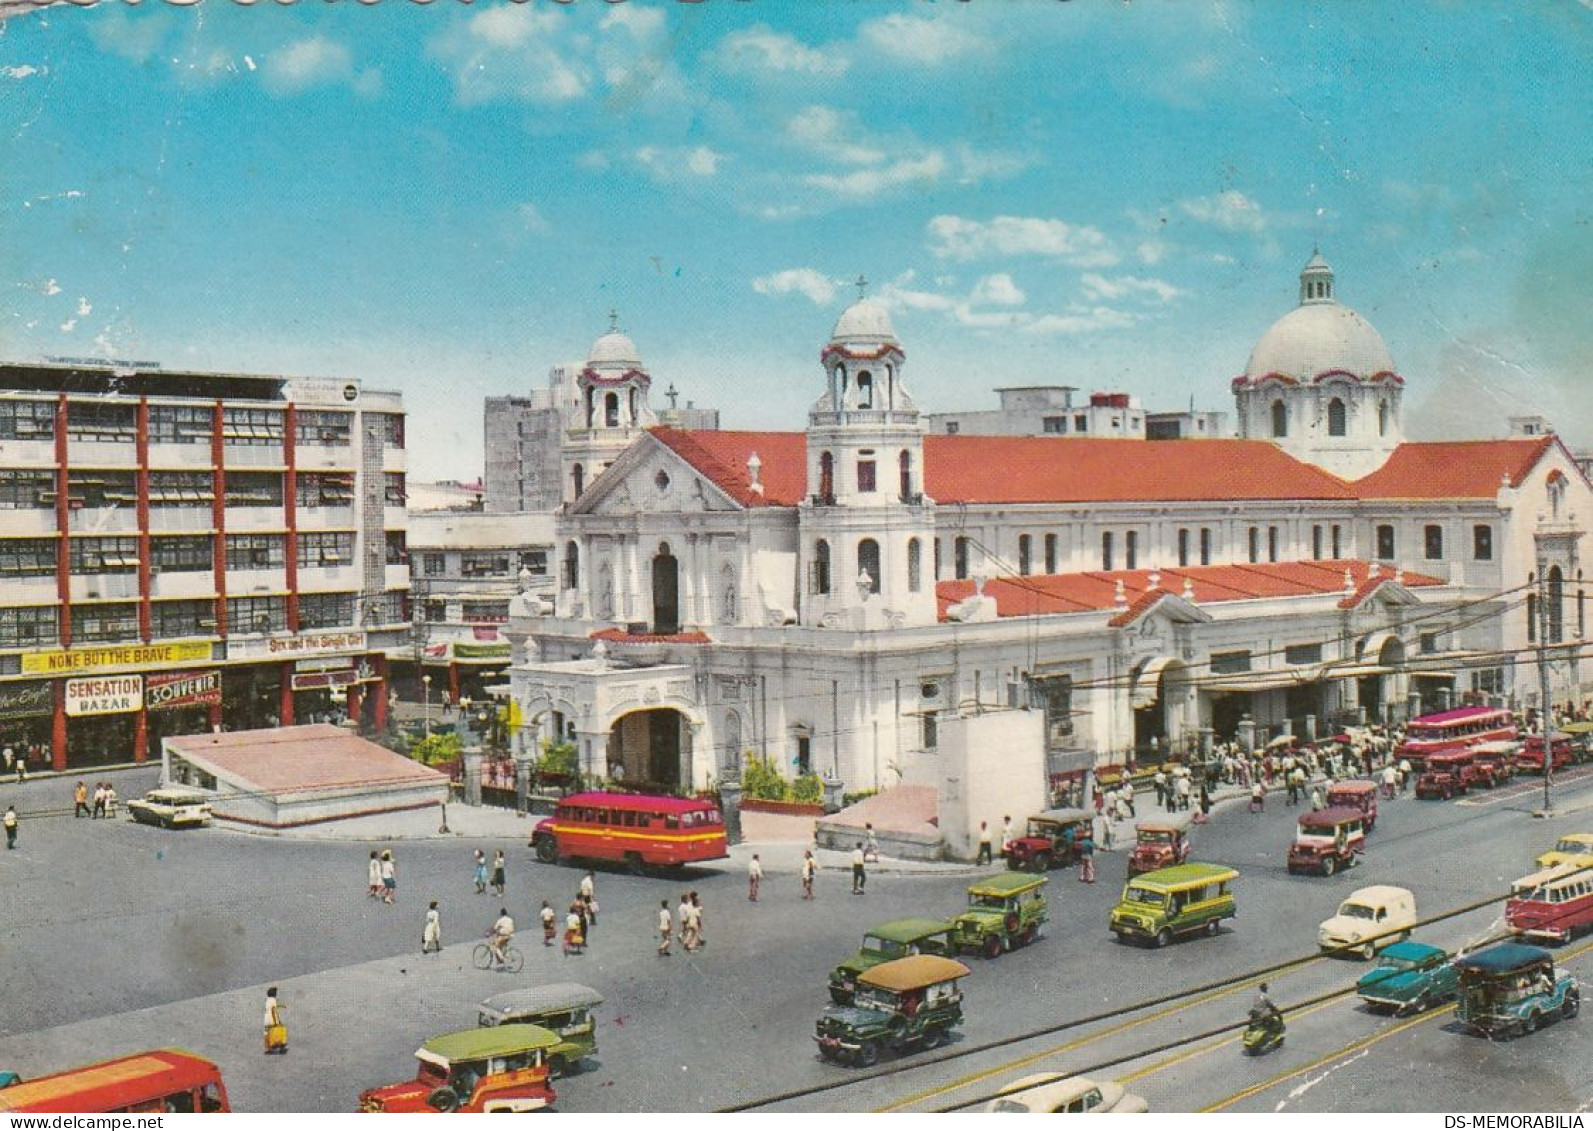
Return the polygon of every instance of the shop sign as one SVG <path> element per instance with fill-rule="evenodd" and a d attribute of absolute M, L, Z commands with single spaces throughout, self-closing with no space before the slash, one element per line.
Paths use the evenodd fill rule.
<path fill-rule="evenodd" d="M 359 682 L 358 673 L 352 668 L 293 674 L 290 680 L 291 688 L 294 692 L 318 689 L 344 688 Z"/>
<path fill-rule="evenodd" d="M 362 651 L 366 649 L 366 634 L 361 631 L 307 632 L 291 636 L 231 640 L 228 644 L 228 659 L 296 659 L 300 657 L 339 652 Z"/>
<path fill-rule="evenodd" d="M 458 659 L 508 659 L 510 655 L 510 647 L 509 642 L 483 643 L 456 641 L 453 646 L 454 656 Z"/>
<path fill-rule="evenodd" d="M 63 649 L 23 654 L 21 668 L 25 674 L 62 674 L 118 668 L 183 664 L 209 661 L 212 656 L 212 646 L 209 642 L 192 641 L 164 644 L 128 645 L 78 649 Z"/>
<path fill-rule="evenodd" d="M 143 708 L 143 677 L 139 675 L 126 675 L 67 679 L 65 683 L 65 714 L 75 717 L 136 712 Z"/>
<path fill-rule="evenodd" d="M 153 674 L 146 677 L 145 710 L 152 711 L 200 705 L 219 705 L 222 701 L 221 671 L 213 671 Z"/>
<path fill-rule="evenodd" d="M 49 715 L 53 714 L 54 704 L 50 684 L 46 682 L 0 685 L 0 719 L 16 719 Z"/>

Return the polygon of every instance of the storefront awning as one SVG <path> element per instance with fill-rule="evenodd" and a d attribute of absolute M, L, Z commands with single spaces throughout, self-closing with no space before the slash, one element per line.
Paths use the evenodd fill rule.
<path fill-rule="evenodd" d="M 1336 666 L 1327 669 L 1326 678 L 1335 679 L 1391 675 L 1396 671 L 1393 667 L 1377 664 L 1352 664 L 1354 665 Z"/>
<path fill-rule="evenodd" d="M 1412 678 L 1419 679 L 1437 680 L 1453 682 L 1457 677 L 1456 672 L 1436 671 L 1415 671 L 1410 673 Z"/>
<path fill-rule="evenodd" d="M 1254 692 L 1285 689 L 1316 681 L 1324 677 L 1323 668 L 1315 667 L 1209 676 L 1201 679 L 1198 684 L 1201 690 L 1214 693 L 1225 692 Z"/>
<path fill-rule="evenodd" d="M 1146 661 L 1133 677 L 1130 693 L 1131 708 L 1137 710 L 1147 708 L 1158 700 L 1160 693 L 1160 680 L 1163 671 L 1174 661 L 1172 657 L 1157 656 Z"/>

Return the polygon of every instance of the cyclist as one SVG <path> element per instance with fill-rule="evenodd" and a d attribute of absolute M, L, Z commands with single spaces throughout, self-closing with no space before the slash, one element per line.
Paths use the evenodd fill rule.
<path fill-rule="evenodd" d="M 515 932 L 515 923 L 506 908 L 501 908 L 499 917 L 493 925 L 487 936 L 487 944 L 497 965 L 507 965 L 506 949 Z"/>

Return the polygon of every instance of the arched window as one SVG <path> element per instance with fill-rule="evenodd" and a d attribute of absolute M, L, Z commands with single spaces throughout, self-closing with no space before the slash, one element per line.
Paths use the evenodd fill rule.
<path fill-rule="evenodd" d="M 604 402 L 604 425 L 611 428 L 619 426 L 619 398 L 617 393 L 610 392 L 605 395 Z"/>
<path fill-rule="evenodd" d="M 1258 562 L 1260 558 L 1259 539 L 1259 528 L 1253 526 L 1248 529 L 1248 560 L 1252 563 Z"/>
<path fill-rule="evenodd" d="M 827 594 L 831 592 L 830 582 L 831 554 L 828 542 L 822 539 L 815 542 L 814 557 L 810 567 L 811 572 L 810 585 L 811 592 L 815 594 Z"/>
<path fill-rule="evenodd" d="M 1110 571 L 1114 568 L 1113 537 L 1112 531 L 1102 533 L 1101 544 L 1101 550 L 1102 570 Z"/>
<path fill-rule="evenodd" d="M 572 540 L 567 543 L 565 550 L 563 588 L 567 590 L 577 588 L 579 584 L 579 551 L 578 544 Z"/>
<path fill-rule="evenodd" d="M 1545 643 L 1554 644 L 1562 641 L 1564 616 L 1563 601 L 1563 575 L 1559 566 L 1555 564 L 1547 573 L 1546 599 L 1547 629 Z"/>
<path fill-rule="evenodd" d="M 1550 475 L 1547 484 L 1547 495 L 1552 518 L 1556 520 L 1560 518 L 1562 506 L 1565 498 L 1566 488 L 1566 477 L 1557 471 Z"/>
<path fill-rule="evenodd" d="M 573 465 L 572 472 L 572 479 L 573 499 L 578 500 L 584 490 L 584 466 L 578 463 Z"/>
<path fill-rule="evenodd" d="M 1200 531 L 1200 565 L 1211 565 L 1212 549 L 1211 529 L 1203 527 Z"/>
<path fill-rule="evenodd" d="M 629 401 L 628 405 L 629 411 L 629 425 L 634 426 L 639 422 L 638 403 L 638 390 L 633 386 L 629 391 Z"/>
<path fill-rule="evenodd" d="M 1049 532 L 1045 537 L 1044 545 L 1045 571 L 1048 575 L 1057 573 L 1058 549 L 1058 542 L 1057 535 Z"/>
<path fill-rule="evenodd" d="M 1288 432 L 1287 407 L 1281 399 L 1273 402 L 1271 410 L 1272 433 L 1274 437 L 1282 438 L 1287 436 Z"/>
<path fill-rule="evenodd" d="M 1177 558 L 1179 567 L 1187 567 L 1189 563 L 1189 551 L 1190 547 L 1189 530 L 1181 528 L 1177 533 Z"/>
<path fill-rule="evenodd" d="M 932 540 L 932 554 L 933 580 L 937 582 L 941 579 L 942 569 L 942 541 L 937 537 Z"/>
<path fill-rule="evenodd" d="M 1137 569 L 1137 531 L 1128 531 L 1125 535 L 1125 568 L 1130 570 Z"/>
<path fill-rule="evenodd" d="M 954 577 L 958 579 L 966 579 L 969 575 L 969 539 L 963 535 L 954 539 L 953 547 L 954 559 Z"/>
<path fill-rule="evenodd" d="M 738 597 L 736 572 L 733 566 L 727 564 L 722 567 L 720 586 L 721 622 L 727 624 L 735 624 L 739 617 Z"/>
<path fill-rule="evenodd" d="M 894 408 L 894 398 L 895 386 L 893 365 L 887 363 L 885 367 L 886 377 L 885 402 L 884 407 L 889 410 Z"/>
<path fill-rule="evenodd" d="M 1378 427 L 1380 436 L 1386 435 L 1389 415 L 1389 409 L 1387 401 L 1380 401 L 1378 409 Z"/>
<path fill-rule="evenodd" d="M 586 427 L 590 429 L 594 426 L 595 412 L 595 390 L 589 387 L 585 391 L 585 421 Z"/>
<path fill-rule="evenodd" d="M 1279 560 L 1279 547 L 1278 528 L 1275 526 L 1268 526 L 1268 562 L 1275 562 Z"/>
<path fill-rule="evenodd" d="M 900 499 L 904 502 L 910 502 L 913 496 L 912 485 L 912 460 L 910 451 L 902 450 L 899 456 L 899 481 Z"/>
<path fill-rule="evenodd" d="M 921 544 L 919 538 L 910 538 L 907 544 L 907 560 L 908 590 L 915 593 L 921 591 Z"/>
<path fill-rule="evenodd" d="M 1018 573 L 1023 576 L 1031 573 L 1031 536 L 1027 534 L 1021 534 L 1018 541 Z"/>
<path fill-rule="evenodd" d="M 876 594 L 881 591 L 880 565 L 880 552 L 878 543 L 874 539 L 864 538 L 858 544 L 857 552 L 858 570 L 858 584 L 862 586 L 865 573 L 868 580 L 868 592 Z"/>
<path fill-rule="evenodd" d="M 874 391 L 872 375 L 868 370 L 862 370 L 857 377 L 857 408 L 862 409 L 873 409 Z"/>
<path fill-rule="evenodd" d="M 1342 399 L 1335 397 L 1330 400 L 1328 407 L 1328 425 L 1329 435 L 1335 437 L 1344 437 L 1347 432 L 1347 415 L 1345 403 Z"/>
<path fill-rule="evenodd" d="M 825 505 L 832 504 L 834 500 L 834 461 L 831 453 L 826 451 L 821 454 L 819 464 L 820 468 L 818 494 L 818 502 Z"/>

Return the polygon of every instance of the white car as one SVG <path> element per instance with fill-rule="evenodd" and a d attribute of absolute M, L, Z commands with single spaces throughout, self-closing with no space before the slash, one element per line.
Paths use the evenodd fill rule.
<path fill-rule="evenodd" d="M 1320 949 L 1331 951 L 1355 948 L 1354 953 L 1370 960 L 1378 950 L 1409 937 L 1411 930 L 1419 921 L 1413 894 L 1408 889 L 1387 885 L 1374 885 L 1354 891 L 1340 906 L 1336 914 L 1320 924 L 1318 936 Z"/>
<path fill-rule="evenodd" d="M 191 827 L 202 827 L 211 823 L 210 795 L 199 791 L 176 787 L 153 790 L 140 799 L 127 802 L 127 807 L 133 819 L 140 822 L 168 828 Z"/>
<path fill-rule="evenodd" d="M 1142 1097 L 1127 1092 L 1123 1086 L 1114 1082 L 1099 1083 L 1082 1076 L 1058 1078 L 1053 1072 L 1023 1077 L 1005 1088 L 1002 1094 L 985 1108 L 986 1112 L 1009 1113 L 1144 1113 L 1149 1110 L 1147 1101 Z"/>

